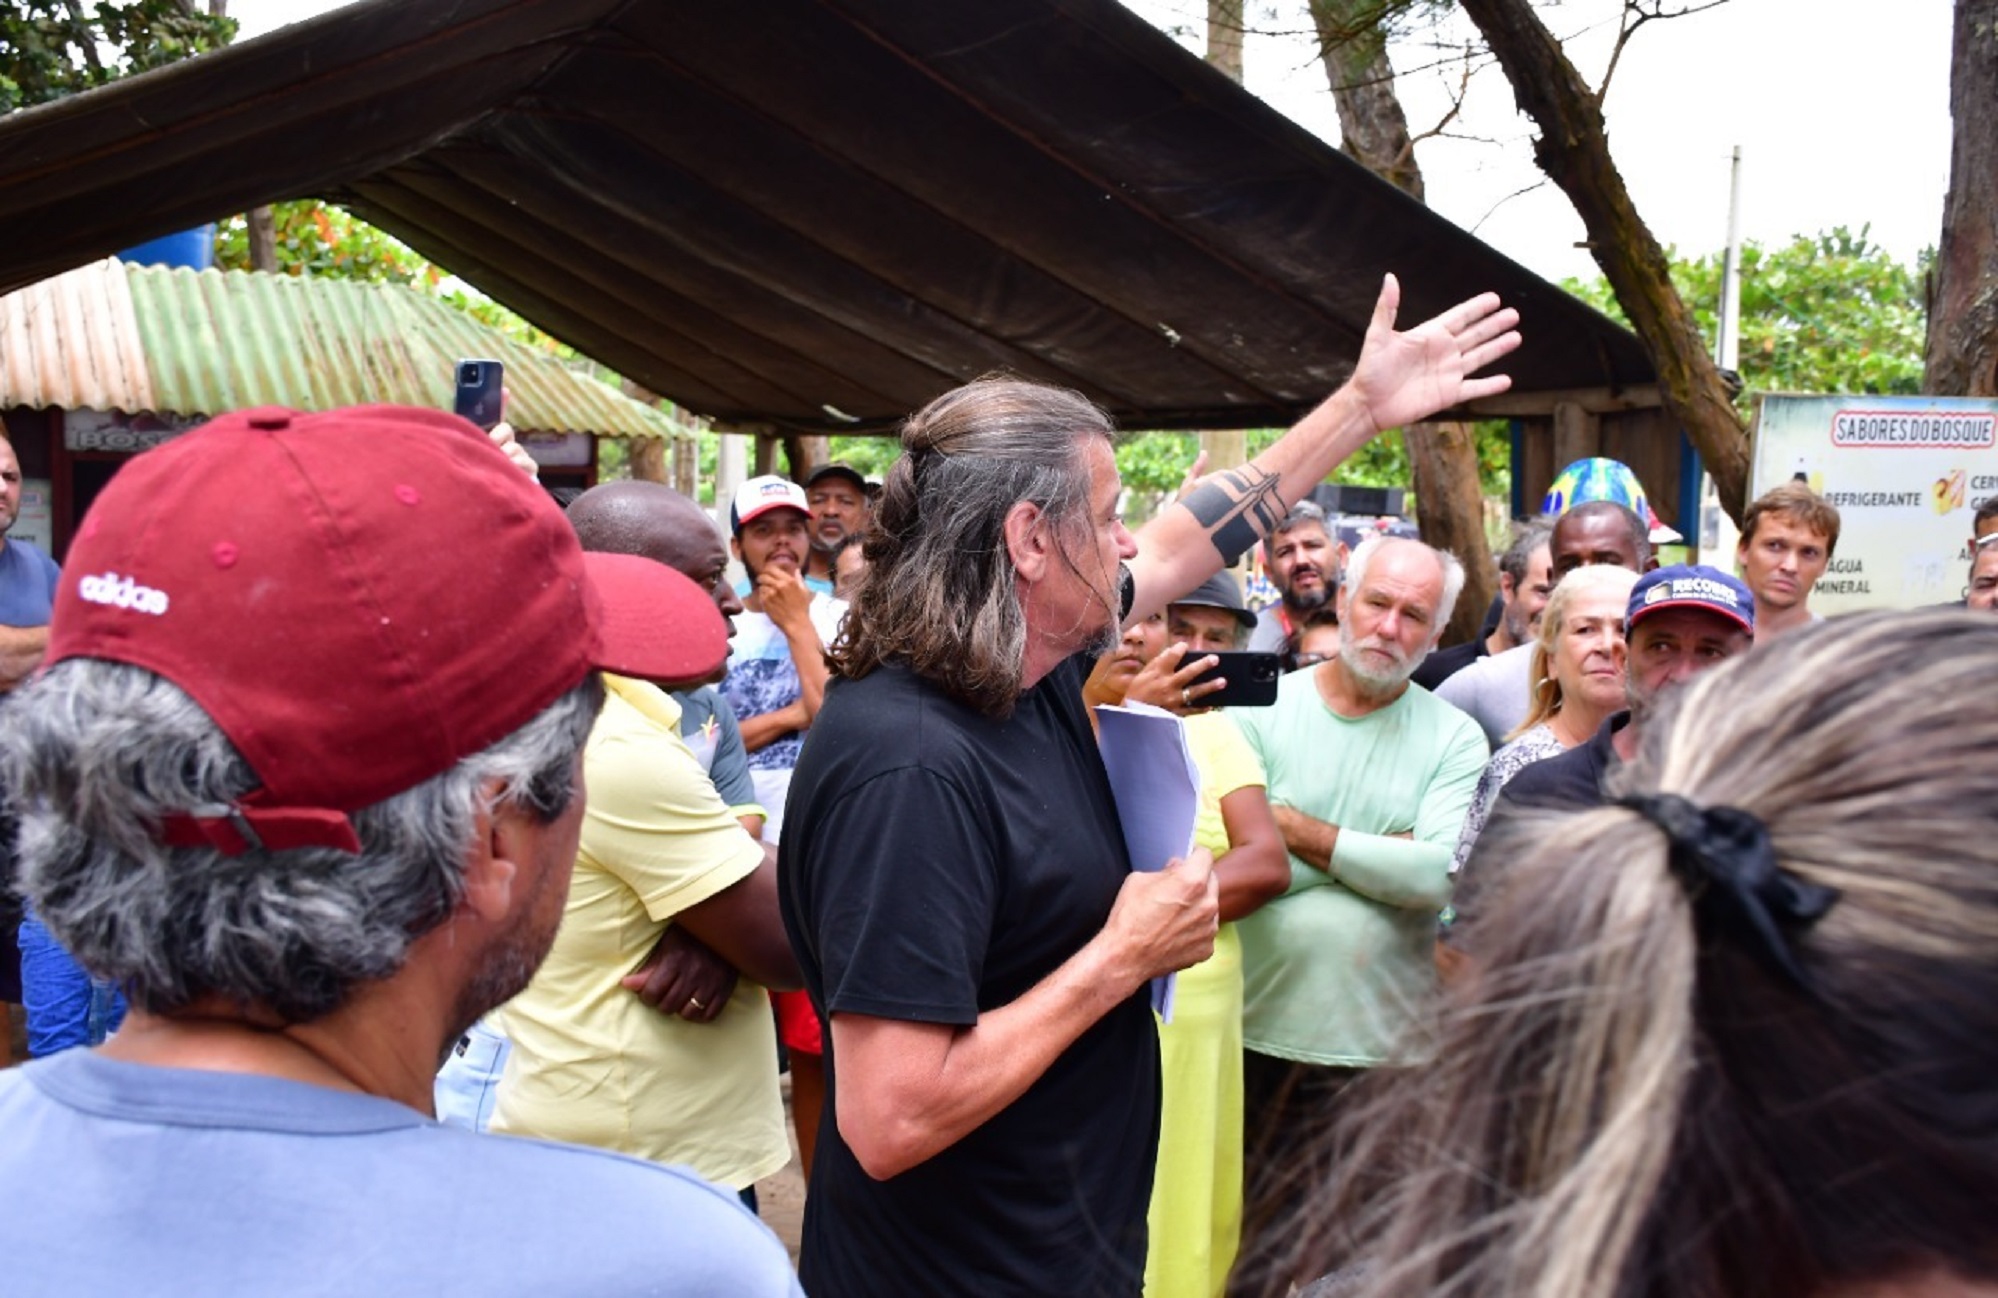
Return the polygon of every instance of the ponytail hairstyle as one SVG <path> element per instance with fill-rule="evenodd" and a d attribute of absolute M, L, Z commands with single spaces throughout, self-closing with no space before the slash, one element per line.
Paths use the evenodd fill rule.
<path fill-rule="evenodd" d="M 1056 533 L 1090 534 L 1090 471 L 1084 448 L 1090 437 L 1111 438 L 1109 416 L 1078 392 L 993 374 L 948 392 L 911 416 L 901 430 L 903 453 L 888 473 L 863 546 L 868 575 L 853 595 L 841 638 L 827 657 L 834 675 L 859 679 L 889 661 L 900 661 L 922 677 L 990 716 L 1009 715 L 1021 690 L 1027 625 L 1003 528 L 1009 510 L 1023 501 L 1038 506 Z"/>
<path fill-rule="evenodd" d="M 1847 1285 L 1942 1276 L 1998 1281 L 1998 1235 L 1985 1220 L 1998 1195 L 1998 695 L 1989 687 L 1998 623 L 1980 614 L 1943 609 L 1853 616 L 1792 634 L 1687 682 L 1645 726 L 1637 758 L 1612 776 L 1611 805 L 1585 812 L 1501 814 L 1474 852 L 1504 857 L 1490 901 L 1474 921 L 1476 968 L 1448 991 L 1430 1063 L 1372 1076 L 1317 1156 L 1333 1181 L 1314 1193 L 1315 1223 L 1271 1273 L 1343 1278 L 1314 1292 L 1538 1298 L 1708 1298 L 1822 1294 Z M 1766 833 L 1762 896 L 1817 899 L 1756 937 L 1730 902 L 1742 880 L 1687 843 L 1730 826 Z"/>

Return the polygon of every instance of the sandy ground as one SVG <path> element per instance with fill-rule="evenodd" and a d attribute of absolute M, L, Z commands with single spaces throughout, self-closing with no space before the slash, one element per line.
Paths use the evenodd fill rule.
<path fill-rule="evenodd" d="M 796 1141 L 790 1114 L 791 1079 L 788 1071 L 780 1078 L 786 1113 L 786 1128 L 792 1143 L 792 1161 L 775 1175 L 757 1183 L 759 1215 L 785 1245 L 795 1266 L 798 1257 L 805 1192 L 805 1186 L 798 1160 Z"/>

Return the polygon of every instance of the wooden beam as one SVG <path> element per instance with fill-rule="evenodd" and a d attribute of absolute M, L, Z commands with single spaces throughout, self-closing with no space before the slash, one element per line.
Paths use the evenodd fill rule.
<path fill-rule="evenodd" d="M 1575 405 L 1592 415 L 1653 408 L 1662 404 L 1655 384 L 1620 388 L 1607 387 L 1508 393 L 1469 403 L 1451 416 L 1459 414 L 1475 419 L 1550 416 L 1558 405 Z"/>

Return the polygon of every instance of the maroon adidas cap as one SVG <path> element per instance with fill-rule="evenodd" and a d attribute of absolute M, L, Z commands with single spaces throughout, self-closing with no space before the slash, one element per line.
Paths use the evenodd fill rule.
<path fill-rule="evenodd" d="M 583 552 L 569 523 L 548 495 L 468 422 L 440 411 L 374 405 L 306 415 L 272 407 L 227 415 L 131 460 L 94 502 L 68 553 L 52 616 L 48 663 L 82 656 L 146 667 L 183 689 L 219 724 L 262 782 L 237 808 L 193 809 L 163 827 L 168 842 L 207 841 L 226 851 L 320 845 L 359 849 L 347 814 L 408 789 L 512 733 L 597 669 L 669 683 L 711 675 L 727 657 L 727 629 L 712 599 L 679 572 L 649 559 Z"/>

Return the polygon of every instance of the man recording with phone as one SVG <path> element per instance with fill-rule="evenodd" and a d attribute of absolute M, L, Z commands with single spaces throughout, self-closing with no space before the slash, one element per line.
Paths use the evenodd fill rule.
<path fill-rule="evenodd" d="M 1168 644 L 1130 680 L 1125 697 L 1184 715 L 1228 706 L 1266 706 L 1274 702 L 1280 656 L 1242 652 L 1258 620 L 1246 607 L 1238 582 L 1230 572 L 1222 571 L 1167 606 L 1162 631 Z"/>

